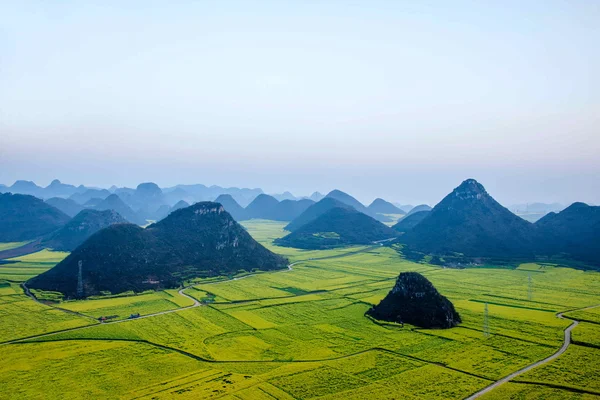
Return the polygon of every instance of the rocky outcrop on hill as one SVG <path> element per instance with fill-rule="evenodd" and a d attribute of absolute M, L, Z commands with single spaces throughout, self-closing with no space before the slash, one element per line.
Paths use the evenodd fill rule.
<path fill-rule="evenodd" d="M 376 319 L 390 322 L 405 323 L 424 328 L 451 328 L 462 322 L 460 316 L 456 311 L 453 305 L 447 298 L 440 294 L 428 279 L 416 272 L 403 272 L 399 276 L 394 287 L 380 303 L 369 310 L 367 314 Z"/>

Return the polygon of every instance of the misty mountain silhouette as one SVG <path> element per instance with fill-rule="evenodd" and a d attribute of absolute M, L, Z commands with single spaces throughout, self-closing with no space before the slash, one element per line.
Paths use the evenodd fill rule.
<path fill-rule="evenodd" d="M 406 213 L 391 203 L 380 198 L 376 198 L 367 208 L 371 213 L 382 214 L 404 214 Z"/>
<path fill-rule="evenodd" d="M 352 208 L 352 207 L 333 198 L 326 197 L 318 202 L 313 204 L 309 207 L 301 214 L 290 222 L 284 229 L 292 232 L 296 230 L 307 223 L 312 221 L 326 212 L 332 209 L 337 207 L 342 208 Z"/>
<path fill-rule="evenodd" d="M 17 242 L 35 239 L 54 231 L 67 223 L 71 219 L 68 215 L 40 199 L 30 195 L 25 195 L 8 193 L 0 194 L 0 242 Z"/>
<path fill-rule="evenodd" d="M 111 194 L 100 203 L 93 208 L 96 210 L 102 211 L 105 210 L 114 210 L 124 218 L 131 223 L 135 224 L 142 225 L 146 223 L 145 219 L 139 217 L 129 206 L 125 204 L 117 194 Z"/>
<path fill-rule="evenodd" d="M 251 218 L 266 219 L 280 221 L 290 221 L 297 217 L 315 202 L 309 199 L 295 200 L 285 200 L 280 202 L 272 196 L 264 194 L 261 194 L 254 199 L 245 209 L 247 218 Z"/>
<path fill-rule="evenodd" d="M 85 208 L 72 200 L 58 197 L 53 197 L 46 200 L 45 202 L 50 205 L 58 209 L 69 216 L 73 217 L 79 213 L 79 212 Z"/>
<path fill-rule="evenodd" d="M 432 209 L 433 208 L 426 204 L 420 204 L 422 205 L 418 205 L 410 209 L 410 210 L 407 214 L 407 216 L 418 212 L 427 211 L 431 211 Z"/>
<path fill-rule="evenodd" d="M 75 193 L 68 198 L 78 203 L 83 205 L 91 199 L 96 198 L 106 199 L 111 194 L 108 190 L 104 189 L 87 189 L 84 191 Z"/>

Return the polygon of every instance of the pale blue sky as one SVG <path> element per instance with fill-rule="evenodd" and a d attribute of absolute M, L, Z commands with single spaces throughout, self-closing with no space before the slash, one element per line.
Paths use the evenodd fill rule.
<path fill-rule="evenodd" d="M 436 202 L 465 178 L 476 177 L 503 203 L 534 201 L 582 201 L 600 203 L 600 1 L 361 1 L 218 1 L 133 2 L 113 1 L 26 1 L 0 2 L 0 183 L 10 184 L 16 179 L 30 179 L 44 185 L 56 177 L 71 183 L 132 186 L 142 181 L 155 181 L 163 187 L 178 183 L 199 183 L 262 188 L 268 192 L 292 191 L 295 195 L 340 188 L 367 202 L 378 196 L 403 203 Z"/>

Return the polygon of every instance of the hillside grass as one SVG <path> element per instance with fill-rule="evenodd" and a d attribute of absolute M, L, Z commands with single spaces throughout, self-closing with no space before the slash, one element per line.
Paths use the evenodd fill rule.
<path fill-rule="evenodd" d="M 527 263 L 516 268 L 452 269 L 406 261 L 392 248 L 368 246 L 323 251 L 304 251 L 274 246 L 269 242 L 285 234 L 282 223 L 252 220 L 243 223 L 255 238 L 273 250 L 287 255 L 291 261 L 303 260 L 287 271 L 262 273 L 235 280 L 201 283 L 184 291 L 207 304 L 154 317 L 98 325 L 44 337 L 25 344 L 9 344 L 2 348 L 3 362 L 0 368 L 0 395 L 10 393 L 13 398 L 50 397 L 68 397 L 272 399 L 461 399 L 520 368 L 553 354 L 562 344 L 563 331 L 571 322 L 556 317 L 557 312 L 576 309 L 600 303 L 600 273 Z M 589 394 L 574 393 L 572 389 L 600 390 L 597 386 L 598 349 L 590 347 L 597 344 L 598 326 L 593 322 L 582 323 L 573 332 L 573 340 L 581 342 L 555 361 L 520 377 L 521 383 L 508 383 L 484 398 L 591 398 Z M 418 271 L 430 279 L 437 289 L 454 303 L 464 322 L 459 327 L 447 330 L 428 330 L 375 322 L 363 314 L 387 294 L 401 271 Z M 31 336 L 33 332 L 52 332 L 63 325 L 94 323 L 90 320 L 39 305 L 24 297 L 17 284 L 0 285 L 0 297 L 33 307 L 25 317 L 18 307 L 0 309 L 2 320 L 8 315 L 16 331 L 19 318 L 30 318 L 19 337 Z M 182 307 L 191 302 L 172 291 L 126 297 L 60 303 L 62 307 L 92 315 L 113 313 L 125 316 L 141 310 L 162 310 L 167 301 Z M 483 310 L 487 302 L 491 337 L 483 336 Z M 595 320 L 598 309 L 568 312 Z M 53 322 L 35 328 L 35 320 L 47 314 Z"/>

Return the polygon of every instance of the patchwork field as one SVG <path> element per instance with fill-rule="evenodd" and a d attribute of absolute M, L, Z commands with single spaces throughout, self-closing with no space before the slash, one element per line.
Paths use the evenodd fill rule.
<path fill-rule="evenodd" d="M 573 332 L 574 345 L 555 361 L 535 369 L 485 395 L 484 399 L 529 398 L 587 399 L 600 398 L 597 369 L 600 364 L 600 308 L 583 309 L 600 303 L 600 273 L 526 263 L 518 268 L 450 269 L 405 261 L 393 247 L 370 246 L 322 251 L 305 251 L 274 246 L 272 240 L 283 235 L 283 223 L 253 220 L 243 223 L 255 238 L 294 263 L 291 270 L 247 276 L 236 280 L 202 282 L 183 291 L 203 304 L 194 308 L 192 299 L 179 295 L 176 290 L 105 299 L 64 302 L 57 305 L 70 313 L 34 302 L 24 295 L 17 281 L 0 283 L 0 342 L 52 332 L 58 333 L 1 346 L 0 398 L 91 398 L 95 397 L 171 399 L 221 398 L 231 399 L 461 399 L 515 371 L 556 352 L 563 343 L 563 331 L 572 321 L 555 317 L 557 312 L 570 311 L 564 315 L 584 320 Z M 454 303 L 464 322 L 451 330 L 428 330 L 377 323 L 363 314 L 387 294 L 401 271 L 419 271 Z M 164 311 L 173 311 L 141 319 L 123 320 L 132 313 L 146 315 Z M 116 314 L 117 323 L 97 323 L 96 317 Z M 484 307 L 487 302 L 490 336 L 484 335 Z M 52 255 L 47 253 L 30 255 L 29 263 Z M 10 267 L 27 271 L 27 262 Z"/>
<path fill-rule="evenodd" d="M 70 253 L 45 250 L 35 253 L 19 257 L 11 258 L 0 264 L 0 280 L 4 280 L 16 282 L 24 282 L 33 277 L 42 273 L 51 268 L 66 257 Z M 0 243 L 0 247 L 7 244 Z"/>

